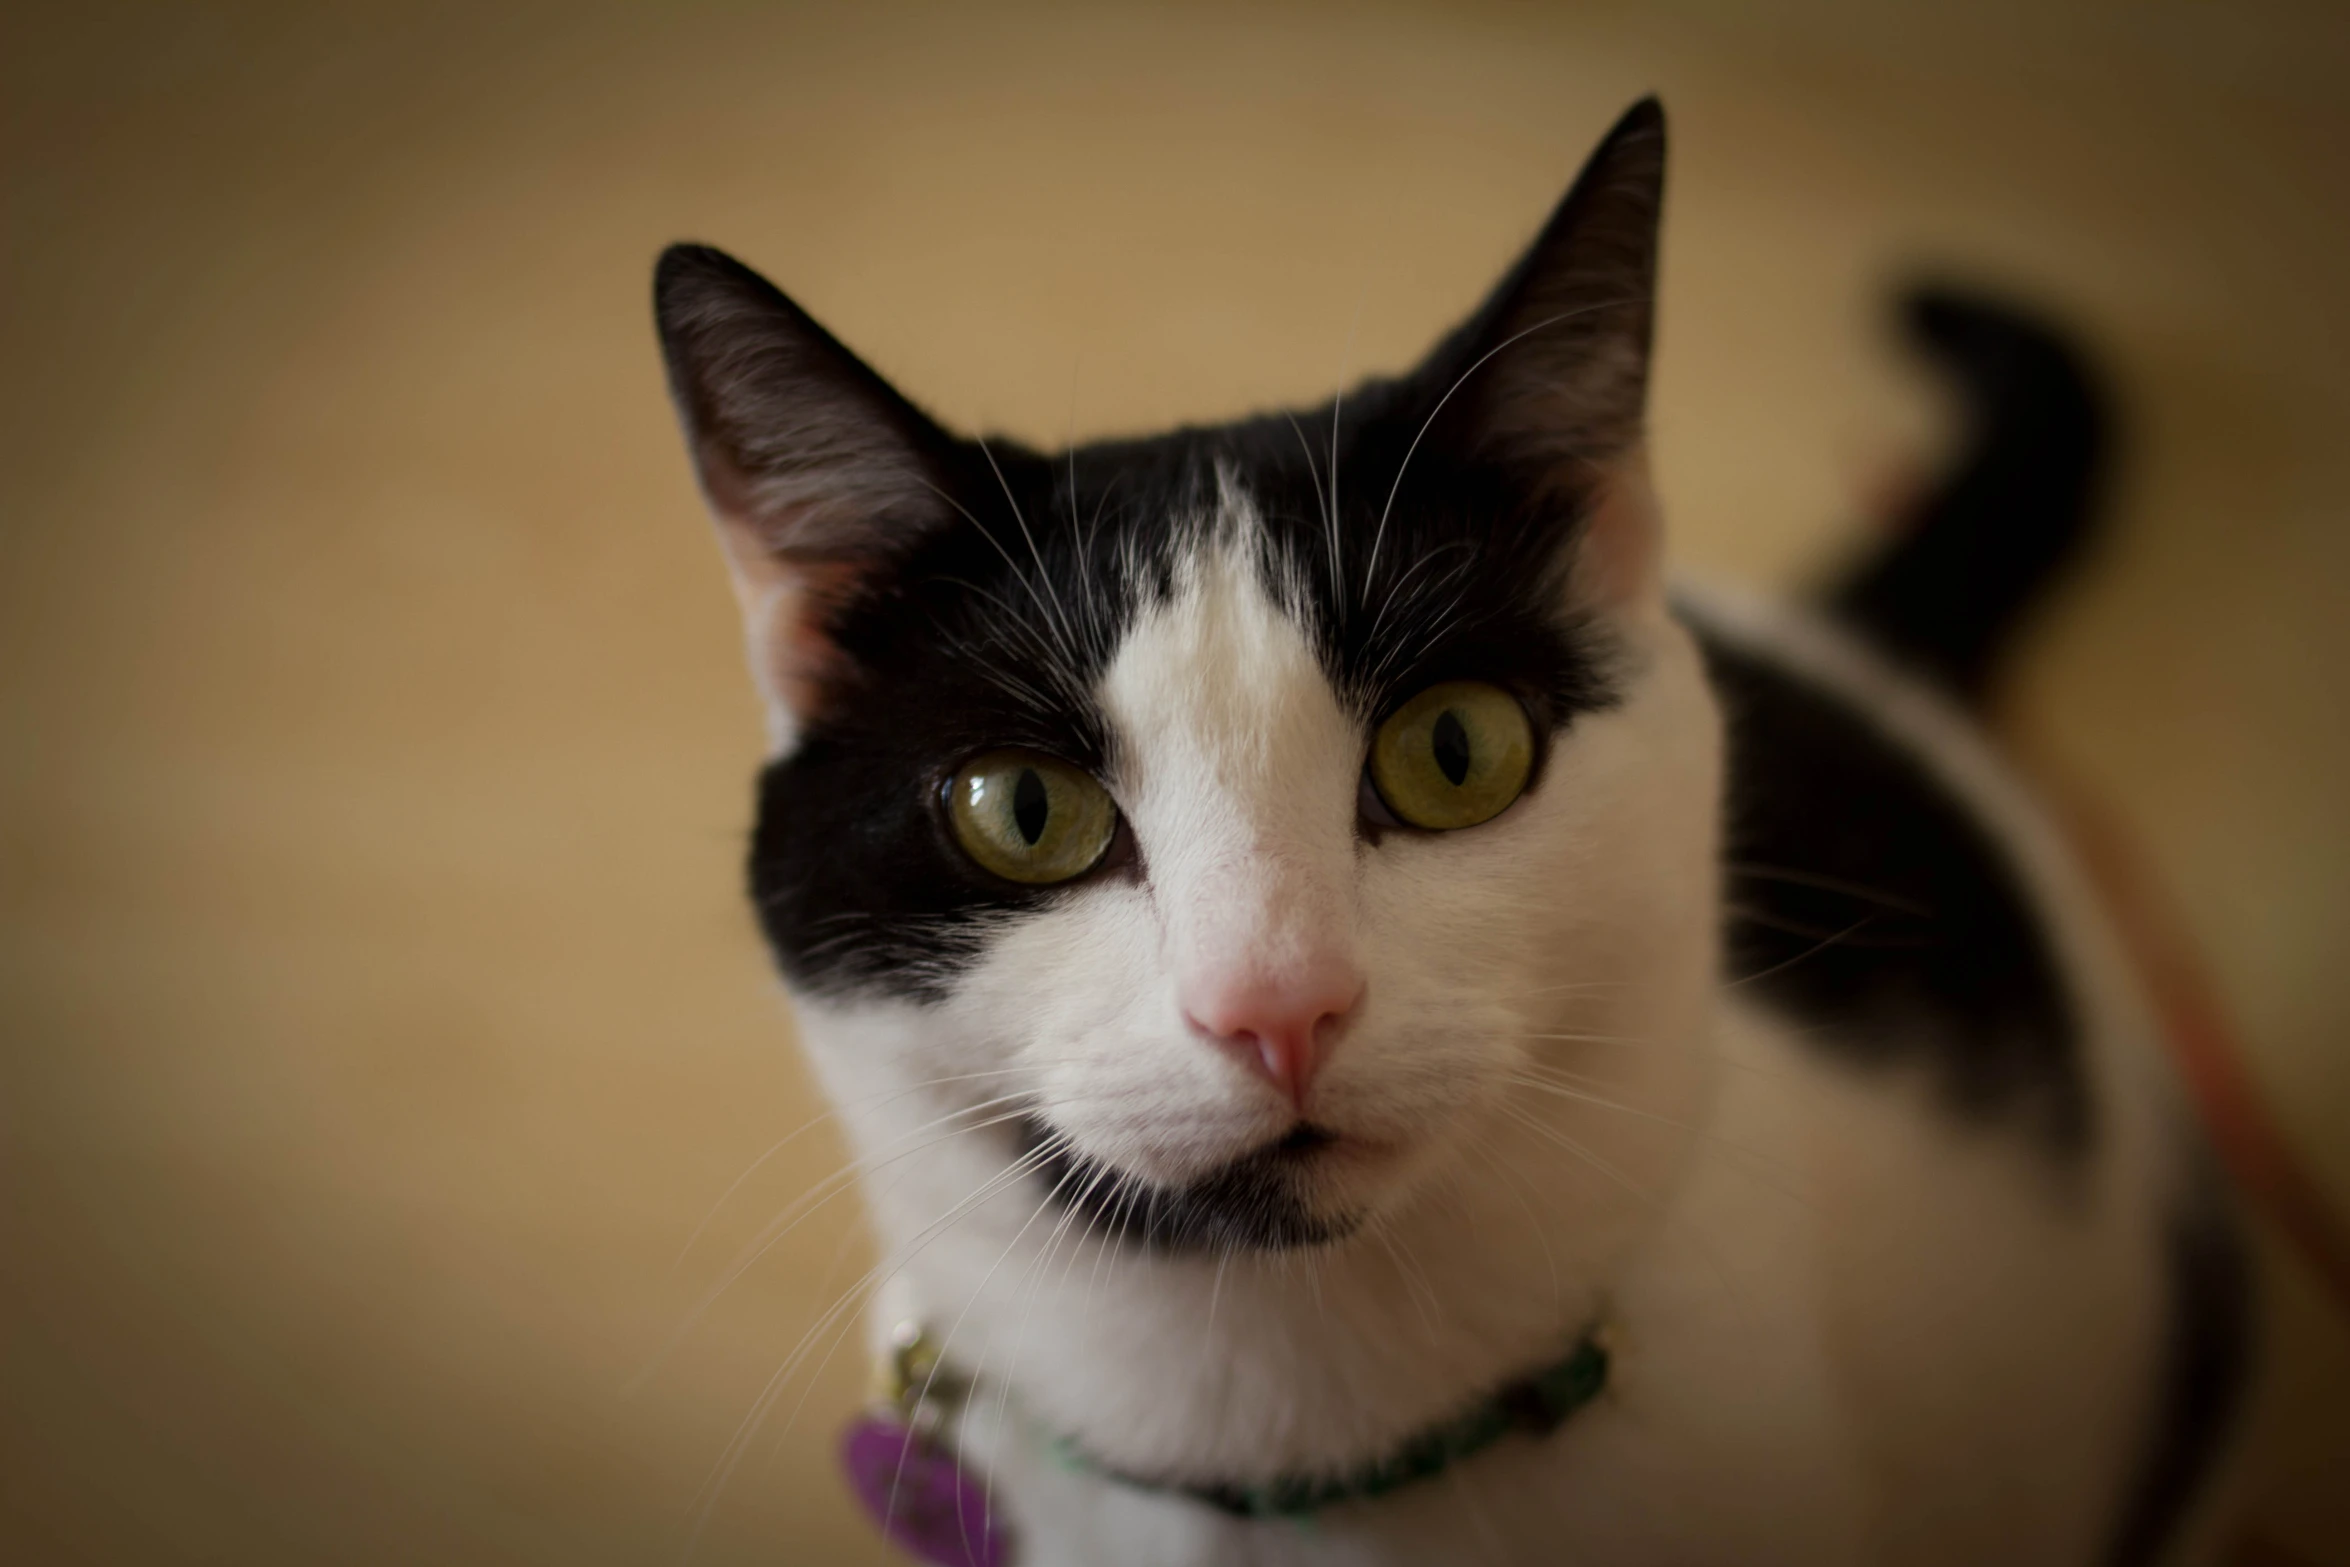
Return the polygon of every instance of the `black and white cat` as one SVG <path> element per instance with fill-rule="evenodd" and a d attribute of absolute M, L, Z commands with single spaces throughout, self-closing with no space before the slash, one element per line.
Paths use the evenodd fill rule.
<path fill-rule="evenodd" d="M 710 248 L 663 256 L 656 304 L 672 387 L 732 568 L 772 729 L 749 878 L 811 1057 L 851 1136 L 885 1252 L 870 1320 L 877 1350 L 908 1323 L 962 1396 L 926 1440 L 987 1481 L 1021 1563 L 2143 1563 L 2189 1555 L 2243 1364 L 2244 1295 L 2232 1235 L 2156 1051 L 2157 1025 L 2053 834 L 1951 704 L 1819 617 L 1668 588 L 1642 439 L 1665 132 L 1653 100 L 1620 121 L 1521 262 L 1420 368 L 1312 411 L 1045 453 L 946 434 L 757 275 Z M 2079 493 L 2033 499 L 2008 474 L 1856 578 L 1846 615 L 1964 682 L 2047 555 Z M 1991 318 L 1985 385 L 2031 376 L 2041 344 Z"/>

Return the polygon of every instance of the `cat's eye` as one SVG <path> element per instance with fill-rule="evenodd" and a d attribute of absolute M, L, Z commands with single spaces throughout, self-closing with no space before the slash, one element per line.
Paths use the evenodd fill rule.
<path fill-rule="evenodd" d="M 1483 682 L 1454 681 L 1437 684 L 1415 695 L 1381 725 L 1370 748 L 1369 771 L 1381 803 L 1401 822 L 1424 829 L 1449 830 L 1477 825 L 1499 814 L 1524 791 L 1534 760 L 1534 734 L 1523 706 L 1509 693 Z"/>
<path fill-rule="evenodd" d="M 1081 769 L 1037 752 L 1010 749 L 988 752 L 965 764 L 949 781 L 949 815 L 957 842 L 980 866 L 1008 880 L 1035 885 L 1063 882 L 1094 868 L 1108 850 L 1117 830 L 1117 810 L 1103 786 Z"/>

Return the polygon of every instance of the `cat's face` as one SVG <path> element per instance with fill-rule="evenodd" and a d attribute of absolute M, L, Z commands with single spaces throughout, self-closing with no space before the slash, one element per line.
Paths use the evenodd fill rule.
<path fill-rule="evenodd" d="M 814 1014 L 832 1082 L 989 1120 L 978 1134 L 1102 1231 L 1155 1250 L 1334 1243 L 1461 1170 L 1499 1118 L 1545 1124 L 1578 1080 L 1658 1112 L 1697 1091 L 1686 1057 L 1672 1050 L 1711 959 L 1714 755 L 1702 682 L 1657 586 L 1656 521 L 1639 450 L 1662 126 L 1636 109 L 1493 300 L 1419 371 L 1312 413 L 1048 455 L 943 434 L 761 281 L 712 251 L 665 257 L 658 299 L 675 389 L 728 545 L 775 734 L 751 864 L 754 897 L 782 968 Z"/>

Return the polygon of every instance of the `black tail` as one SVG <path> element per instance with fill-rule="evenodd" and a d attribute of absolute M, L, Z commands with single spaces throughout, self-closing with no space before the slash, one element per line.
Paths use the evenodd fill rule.
<path fill-rule="evenodd" d="M 2013 631 L 2078 554 L 2094 529 L 2112 429 L 2106 396 L 2090 366 L 2064 336 L 2020 307 L 1953 290 L 1921 287 L 1902 301 L 1904 332 L 1960 387 L 1969 425 L 1959 459 L 1940 483 L 1894 523 L 1888 541 L 1853 568 L 1826 596 L 1829 610 L 1914 670 L 1940 680 L 1971 704 L 1985 696 Z"/>

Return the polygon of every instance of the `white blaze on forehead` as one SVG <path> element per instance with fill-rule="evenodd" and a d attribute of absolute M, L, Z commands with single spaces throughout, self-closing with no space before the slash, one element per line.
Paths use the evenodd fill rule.
<path fill-rule="evenodd" d="M 1177 978 L 1210 970 L 1281 970 L 1317 954 L 1350 955 L 1356 803 L 1363 738 L 1329 683 L 1304 627 L 1269 593 L 1257 559 L 1256 519 L 1245 498 L 1226 485 L 1219 524 L 1177 568 L 1173 594 L 1139 615 L 1102 681 L 1099 700 L 1117 735 L 1114 785 L 1138 840 Z"/>

